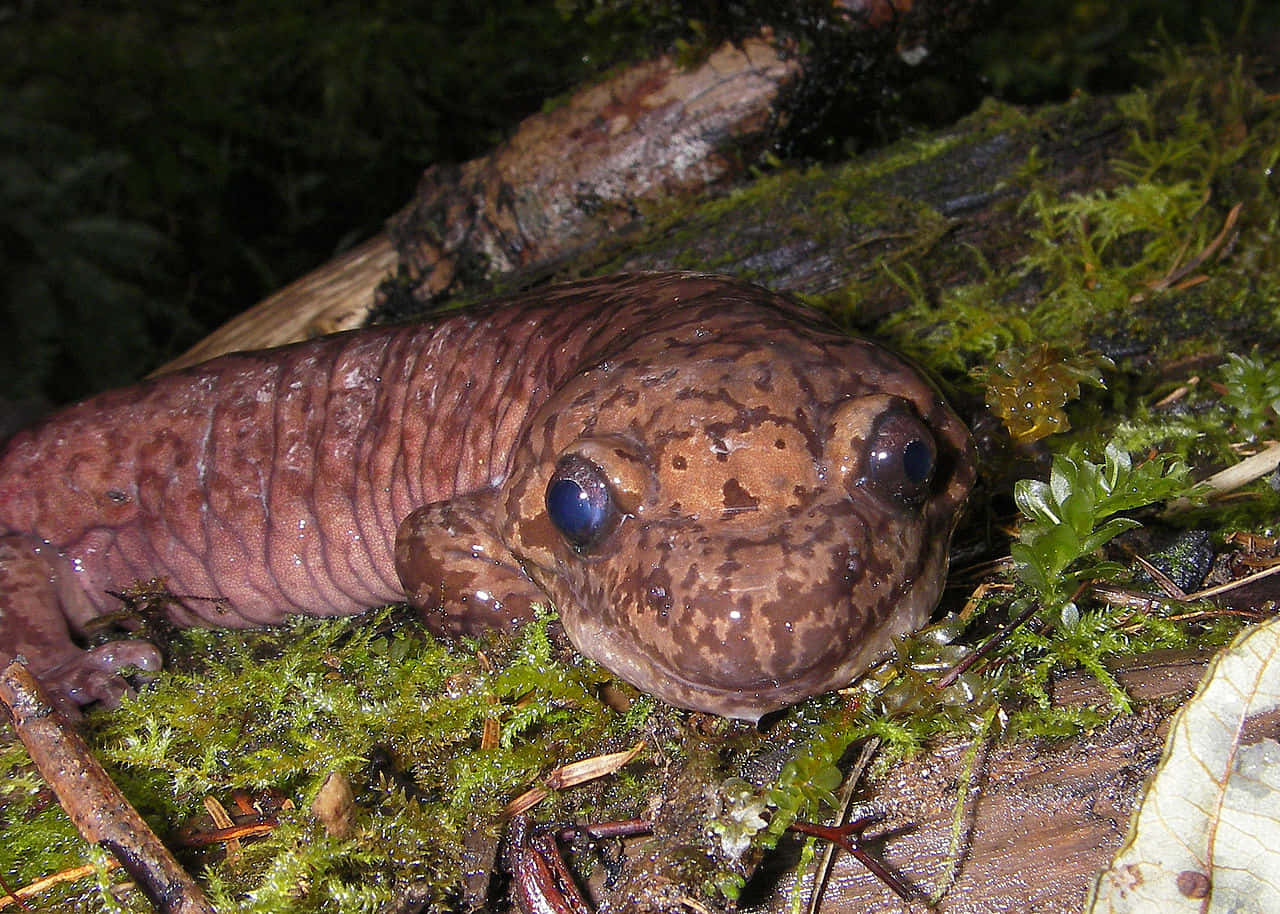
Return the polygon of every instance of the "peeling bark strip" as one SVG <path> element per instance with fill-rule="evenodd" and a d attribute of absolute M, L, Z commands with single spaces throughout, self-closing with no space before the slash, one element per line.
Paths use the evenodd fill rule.
<path fill-rule="evenodd" d="M 273 347 L 364 326 L 374 302 L 374 291 L 387 275 L 395 270 L 397 257 L 386 234 L 379 234 L 291 283 L 249 309 L 235 316 L 183 354 L 153 374 L 159 374 L 196 364 L 229 352 Z"/>
<path fill-rule="evenodd" d="M 425 172 L 413 200 L 390 223 L 391 238 L 381 234 L 306 275 L 228 322 L 161 370 L 170 371 L 233 351 L 274 346 L 364 325 L 375 304 L 375 289 L 401 262 L 414 282 L 414 292 L 424 301 L 460 287 L 463 275 L 474 280 L 554 260 L 634 220 L 640 200 L 693 191 L 736 175 L 749 157 L 738 154 L 764 147 L 779 126 L 779 97 L 801 75 L 802 61 L 784 58 L 770 42 L 758 38 L 720 47 L 699 66 L 684 71 L 671 55 L 634 65 L 607 80 L 578 91 L 562 107 L 527 118 L 512 137 L 487 156 L 459 165 L 433 165 Z"/>
<path fill-rule="evenodd" d="M 413 200 L 391 223 L 391 236 L 412 281 L 414 295 L 425 302 L 470 280 L 554 260 L 636 219 L 639 200 L 696 190 L 733 176 L 740 168 L 739 151 L 761 148 L 778 128 L 779 97 L 803 72 L 800 59 L 786 59 L 770 41 L 755 37 L 738 45 L 724 44 L 696 68 L 683 71 L 672 55 L 641 63 L 600 84 L 579 91 L 562 107 L 527 118 L 510 139 L 488 156 L 457 166 L 432 166 L 425 173 Z"/>
<path fill-rule="evenodd" d="M 99 764 L 78 734 L 53 708 L 41 687 L 22 664 L 14 661 L 0 675 L 0 699 L 32 760 L 85 840 L 110 851 L 141 888 L 157 911 L 167 914 L 214 914 L 214 909 L 196 883 L 167 850 Z"/>

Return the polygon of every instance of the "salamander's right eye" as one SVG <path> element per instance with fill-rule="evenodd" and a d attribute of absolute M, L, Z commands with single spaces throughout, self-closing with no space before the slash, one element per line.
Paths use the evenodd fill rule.
<path fill-rule="evenodd" d="M 901 410 L 890 410 L 877 422 L 868 445 L 866 457 L 870 480 L 881 490 L 908 505 L 918 504 L 929 494 L 937 464 L 937 448 L 930 430 L 912 413 Z"/>
<path fill-rule="evenodd" d="M 548 484 L 545 495 L 546 510 L 551 521 L 564 538 L 577 550 L 585 552 L 606 538 L 616 526 L 621 515 L 604 472 L 596 465 L 577 454 L 567 454 L 560 459 Z"/>

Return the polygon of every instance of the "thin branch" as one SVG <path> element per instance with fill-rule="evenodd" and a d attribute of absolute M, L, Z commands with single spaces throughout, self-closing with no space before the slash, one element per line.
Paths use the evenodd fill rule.
<path fill-rule="evenodd" d="M 1280 573 L 1280 561 L 1276 564 L 1250 575 L 1188 595 L 1188 601 L 1193 601 L 1208 599 L 1253 583 L 1257 581 Z"/>
<path fill-rule="evenodd" d="M 880 744 L 880 738 L 872 738 L 864 744 L 855 763 L 846 778 L 839 797 L 840 806 L 835 825 L 839 827 L 848 825 L 848 815 L 854 793 L 870 761 Z M 837 844 L 829 842 L 825 848 L 814 877 L 814 883 L 809 898 L 807 914 L 818 914 L 837 850 Z"/>
<path fill-rule="evenodd" d="M 31 910 L 24 902 L 62 883 L 73 882 L 92 875 L 97 872 L 97 867 L 91 864 L 67 869 L 35 881 L 15 890 L 9 891 L 4 897 L 0 897 L 0 910 L 16 904 L 24 910 Z M 111 859 L 108 863 L 108 869 L 118 868 L 121 864 Z"/>
<path fill-rule="evenodd" d="M 201 889 L 177 862 L 105 772 L 82 739 L 52 705 L 46 693 L 24 665 L 16 661 L 0 672 L 0 700 L 5 706 L 16 731 L 37 768 L 84 839 L 111 852 L 161 914 L 216 914 Z"/>

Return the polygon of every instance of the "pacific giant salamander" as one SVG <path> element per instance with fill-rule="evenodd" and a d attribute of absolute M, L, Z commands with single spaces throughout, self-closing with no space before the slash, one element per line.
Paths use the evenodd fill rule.
<path fill-rule="evenodd" d="M 90 619 L 114 608 L 107 591 L 158 577 L 173 594 L 192 595 L 168 610 L 180 625 L 247 626 L 274 624 L 290 613 L 339 616 L 408 597 L 436 633 L 458 634 L 527 620 L 533 603 L 553 602 L 575 647 L 627 681 L 676 705 L 747 719 L 850 682 L 899 635 L 921 626 L 940 597 L 951 530 L 975 475 L 969 436 L 963 424 L 914 368 L 871 342 L 848 337 L 815 313 L 762 288 L 715 276 L 671 273 L 616 276 L 543 289 L 429 323 L 358 331 L 262 352 L 238 353 L 72 405 L 13 437 L 0 459 L 0 662 L 21 654 L 63 701 L 116 700 L 127 685 L 118 672 L 160 664 L 154 646 L 133 638 L 84 651 L 72 641 Z"/>

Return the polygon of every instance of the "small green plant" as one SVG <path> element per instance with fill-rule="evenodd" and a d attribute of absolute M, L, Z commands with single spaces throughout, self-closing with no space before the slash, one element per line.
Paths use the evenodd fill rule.
<path fill-rule="evenodd" d="M 448 645 L 431 639 L 404 615 L 381 609 L 358 617 L 323 620 L 298 618 L 271 632 L 185 631 L 170 646 L 194 670 L 170 670 L 119 709 L 92 713 L 86 735 L 98 756 L 146 818 L 166 837 L 201 820 L 206 795 L 225 800 L 238 789 L 257 797 L 262 791 L 291 800 L 271 833 L 245 843 L 238 861 L 216 849 L 188 850 L 184 861 L 208 887 L 217 909 L 278 914 L 367 912 L 386 904 L 407 884 L 416 884 L 429 912 L 456 911 L 467 837 L 482 832 L 497 837 L 505 803 L 537 784 L 556 765 L 636 743 L 643 732 L 648 701 L 622 714 L 596 697 L 608 674 L 577 656 L 555 648 L 547 630 L 550 614 L 543 614 L 514 635 Z M 17 887 L 86 861 L 84 844 L 27 767 L 21 745 L 0 743 L 0 792 L 7 818 L 0 847 L 0 879 Z M 575 812 L 598 820 L 628 815 L 648 792 L 652 767 L 639 762 L 626 772 L 572 796 Z M 347 777 L 355 793 L 353 828 L 347 836 L 329 836 L 309 807 L 316 792 L 331 771 Z M 85 882 L 54 896 L 54 906 L 83 897 L 83 910 L 121 910 Z M 551 822 L 569 817 L 556 794 L 537 808 Z M 500 737 L 491 744 L 483 738 L 492 720 Z"/>
<path fill-rule="evenodd" d="M 1106 446 L 1103 463 L 1093 463 L 1079 454 L 1055 456 L 1048 482 L 1021 479 L 1014 487 L 1015 502 L 1026 519 L 1011 550 L 1017 578 L 1032 589 L 1046 614 L 1057 612 L 1069 628 L 1080 620 L 1073 596 L 1083 581 L 1115 575 L 1120 566 L 1095 557 L 1098 550 L 1117 535 L 1141 525 L 1135 520 L 1118 514 L 1183 493 L 1187 488 L 1185 464 L 1164 455 L 1134 466 L 1128 453 L 1113 441 Z"/>
<path fill-rule="evenodd" d="M 1101 719 L 1097 712 L 1054 708 L 1048 687 L 1055 670 L 1077 667 L 1087 670 L 1107 692 L 1115 709 L 1128 712 L 1131 703 L 1123 687 L 1106 666 L 1108 656 L 1185 645 L 1186 628 L 1154 612 L 1144 614 L 1138 625 L 1122 607 L 1077 604 L 1088 581 L 1117 579 L 1124 567 L 1100 556 L 1101 547 L 1120 534 L 1140 526 L 1138 521 L 1121 513 L 1190 492 L 1185 463 L 1165 454 L 1135 465 L 1126 451 L 1114 440 L 1106 445 L 1103 462 L 1094 463 L 1077 451 L 1055 457 L 1048 482 L 1024 479 L 1015 485 L 1015 500 L 1026 519 L 1011 550 L 1015 575 L 1022 586 L 1009 609 L 1025 620 L 1036 612 L 1046 624 L 1016 624 L 1000 650 L 1007 657 L 1017 657 L 1017 690 L 1034 701 L 1009 721 L 1020 732 L 1068 735 Z"/>
<path fill-rule="evenodd" d="M 1223 403 L 1235 414 L 1237 427 L 1245 433 L 1250 441 L 1257 440 L 1264 428 L 1280 414 L 1280 362 L 1258 358 L 1256 352 L 1247 357 L 1230 352 L 1222 369 L 1225 389 L 1222 395 Z"/>

